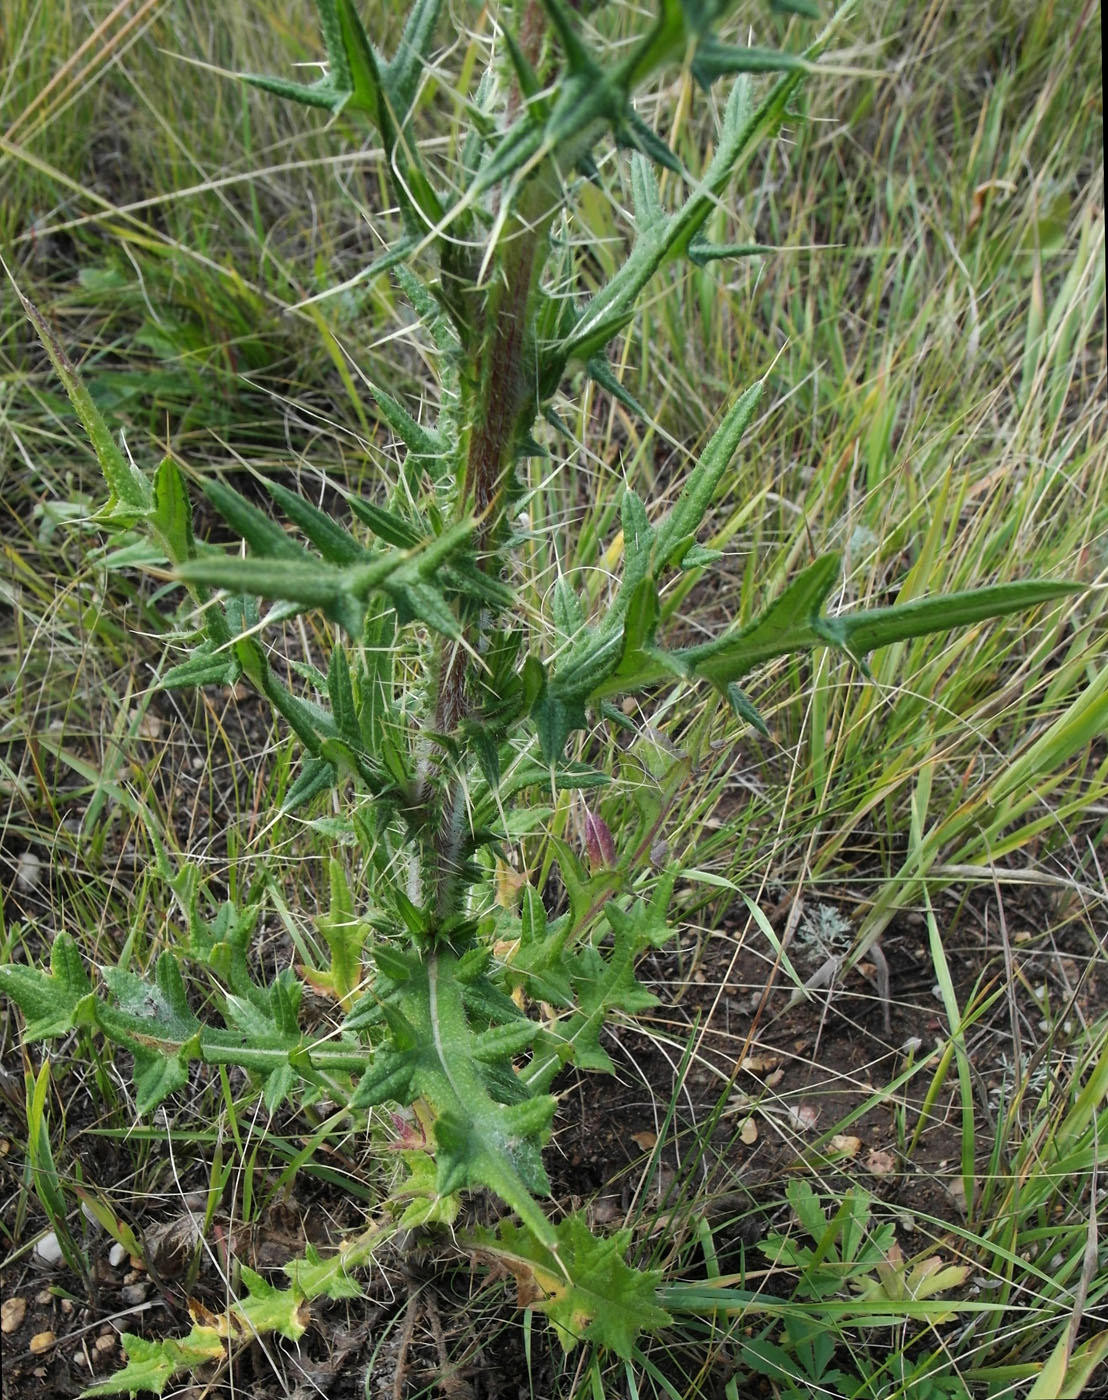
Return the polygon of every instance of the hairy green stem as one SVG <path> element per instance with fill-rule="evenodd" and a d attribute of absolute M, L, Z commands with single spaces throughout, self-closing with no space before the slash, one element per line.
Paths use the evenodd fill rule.
<path fill-rule="evenodd" d="M 472 513 L 477 519 L 476 541 L 479 567 L 496 570 L 510 480 L 521 439 L 529 431 L 538 405 L 530 344 L 531 304 L 554 207 L 541 191 L 537 199 L 526 190 L 521 197 L 522 210 L 511 218 L 498 241 L 491 282 L 484 298 L 483 348 L 477 381 L 473 388 L 472 424 L 458 503 L 459 517 Z M 431 846 L 424 853 L 421 891 L 424 905 L 440 923 L 459 913 L 464 890 L 461 853 L 465 835 L 464 775 L 454 772 L 444 779 L 437 822 Z M 471 711 L 466 682 L 471 656 L 479 653 L 487 616 L 468 617 L 463 641 L 442 640 L 437 646 L 433 730 L 449 736 Z M 437 764 L 429 754 L 421 778 L 421 801 L 429 801 Z"/>
<path fill-rule="evenodd" d="M 225 1064 L 264 1075 L 291 1064 L 311 1071 L 353 1074 L 365 1072 L 373 1063 L 373 1052 L 345 1046 L 333 1046 L 322 1043 L 295 1047 L 265 1047 L 250 1043 L 234 1033 L 207 1030 L 200 1033 L 188 1048 L 195 1050 L 195 1057 L 208 1064 Z M 168 1055 L 181 1052 L 185 1047 L 177 1043 L 157 1040 L 151 1035 L 142 1048 Z M 114 1036 L 122 1045 L 140 1038 L 132 1031 L 126 1036 Z M 108 1035 L 112 1035 L 110 1028 L 105 1028 Z"/>

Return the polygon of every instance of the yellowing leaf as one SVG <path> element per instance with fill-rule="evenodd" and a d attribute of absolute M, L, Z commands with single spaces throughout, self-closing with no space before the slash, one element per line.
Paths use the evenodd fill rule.
<path fill-rule="evenodd" d="M 526 875 L 516 870 L 501 859 L 497 859 L 495 883 L 497 904 L 508 911 L 517 907 L 521 890 L 527 883 Z"/>
<path fill-rule="evenodd" d="M 897 1301 L 925 1299 L 963 1285 L 970 1274 L 970 1267 L 960 1265 L 945 1265 L 941 1257 L 936 1255 L 912 1262 L 907 1262 L 898 1243 L 894 1242 L 886 1252 L 885 1258 L 876 1264 L 877 1279 L 869 1278 L 862 1289 L 863 1295 L 871 1298 L 881 1296 Z M 936 1313 L 931 1321 L 937 1321 L 946 1314 Z"/>
<path fill-rule="evenodd" d="M 198 1299 L 190 1297 L 188 1301 L 188 1312 L 197 1329 L 213 1334 L 223 1340 L 234 1341 L 239 1340 L 244 1334 L 241 1318 L 235 1316 L 232 1310 L 216 1314 Z"/>
<path fill-rule="evenodd" d="M 932 1256 L 911 1268 L 907 1281 L 909 1295 L 914 1298 L 925 1298 L 962 1285 L 970 1274 L 970 1266 L 950 1265 L 944 1266 L 940 1256 Z"/>

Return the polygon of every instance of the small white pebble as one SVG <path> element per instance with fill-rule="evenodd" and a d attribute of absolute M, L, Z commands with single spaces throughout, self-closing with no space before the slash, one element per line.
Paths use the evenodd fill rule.
<path fill-rule="evenodd" d="M 41 882 L 42 862 L 38 855 L 30 850 L 25 850 L 17 857 L 15 879 L 19 889 L 25 892 L 30 892 L 37 888 Z"/>
<path fill-rule="evenodd" d="M 127 1250 L 121 1243 L 117 1242 L 112 1245 L 108 1256 L 111 1267 L 118 1268 L 127 1257 Z"/>
<path fill-rule="evenodd" d="M 56 1233 L 51 1230 L 35 1243 L 34 1256 L 39 1263 L 46 1266 L 56 1266 L 63 1258 L 63 1252 Z"/>
<path fill-rule="evenodd" d="M 160 736 L 162 729 L 162 723 L 157 715 L 148 711 L 139 720 L 137 727 L 138 737 L 149 740 L 157 740 Z"/>

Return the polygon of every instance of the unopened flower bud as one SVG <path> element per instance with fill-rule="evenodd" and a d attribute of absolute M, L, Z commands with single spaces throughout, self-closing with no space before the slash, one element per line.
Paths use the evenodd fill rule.
<path fill-rule="evenodd" d="M 585 831 L 586 851 L 590 866 L 593 871 L 615 868 L 618 863 L 615 845 L 610 829 L 602 818 L 585 807 Z"/>

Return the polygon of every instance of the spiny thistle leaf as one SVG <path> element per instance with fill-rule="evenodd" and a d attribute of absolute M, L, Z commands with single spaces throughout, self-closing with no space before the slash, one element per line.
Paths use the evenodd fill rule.
<path fill-rule="evenodd" d="M 458 1195 L 442 1196 L 437 1193 L 434 1160 L 424 1151 L 403 1151 L 402 1156 L 409 1174 L 392 1193 L 394 1201 L 407 1202 L 398 1222 L 402 1229 L 412 1229 L 418 1226 L 438 1224 L 452 1225 L 459 1213 L 461 1204 Z"/>
<path fill-rule="evenodd" d="M 597 355 L 590 358 L 586 365 L 586 372 L 590 378 L 633 414 L 644 422 L 650 422 L 650 415 L 633 395 L 616 377 L 607 359 L 602 355 Z"/>
<path fill-rule="evenodd" d="M 310 1312 L 298 1288 L 281 1289 L 271 1284 L 244 1264 L 240 1264 L 240 1276 L 247 1289 L 247 1297 L 238 1301 L 231 1311 L 234 1324 L 240 1327 L 243 1334 L 276 1332 L 292 1341 L 297 1341 L 303 1334 L 310 1319 Z"/>
<path fill-rule="evenodd" d="M 552 605 L 552 615 L 554 624 L 564 641 L 572 642 L 580 631 L 584 629 L 586 622 L 584 610 L 577 594 L 567 579 L 563 577 L 558 579 L 553 590 Z"/>
<path fill-rule="evenodd" d="M 322 1257 L 313 1245 L 307 1244 L 304 1257 L 287 1263 L 282 1267 L 299 1295 L 309 1299 L 322 1296 L 335 1300 L 361 1297 L 363 1290 L 347 1271 L 347 1260 L 352 1258 L 352 1250 L 342 1250 L 328 1257 Z"/>
<path fill-rule="evenodd" d="M 446 451 L 446 444 L 436 432 L 423 428 L 396 398 L 376 383 L 370 383 L 370 390 L 383 418 L 405 445 L 414 457 L 431 459 L 443 457 Z"/>
<path fill-rule="evenodd" d="M 611 774 L 577 762 L 557 766 L 553 769 L 538 763 L 533 759 L 525 757 L 501 781 L 498 788 L 499 795 L 505 799 L 527 787 L 536 785 L 550 787 L 555 791 L 571 791 L 586 790 L 609 785 L 613 780 Z"/>
<path fill-rule="evenodd" d="M 566 1046 L 568 1060 L 579 1068 L 605 1073 L 614 1073 L 614 1064 L 598 1039 L 613 1009 L 634 1013 L 650 1009 L 659 1003 L 657 996 L 646 989 L 634 976 L 636 951 L 632 940 L 619 930 L 607 957 L 595 948 L 584 946 L 574 955 L 565 959 L 578 1005 L 578 1009 L 558 1022 L 553 1035 Z"/>
<path fill-rule="evenodd" d="M 583 1339 L 610 1349 L 623 1359 L 630 1359 L 636 1338 L 642 1331 L 657 1330 L 672 1321 L 668 1313 L 658 1305 L 656 1290 L 661 1272 L 641 1272 L 629 1267 L 624 1258 L 631 1239 L 631 1230 L 622 1230 L 605 1239 L 592 1235 L 582 1214 L 576 1213 L 557 1223 L 553 1248 L 539 1244 L 529 1232 L 506 1220 L 494 1231 L 478 1231 L 474 1239 L 479 1250 L 492 1256 L 516 1278 L 520 1306 L 537 1308 L 547 1314 L 567 1352 Z"/>
<path fill-rule="evenodd" d="M 376 61 L 357 16 L 347 0 L 316 0 L 328 58 L 328 71 L 316 84 L 306 85 L 262 75 L 242 74 L 244 81 L 279 96 L 308 105 L 321 107 L 337 114 L 350 102 L 359 110 L 376 116 L 379 87 L 376 70 Z M 357 51 L 352 62 L 350 47 L 359 30 L 361 43 L 352 45 Z M 366 50 L 370 53 L 367 65 Z"/>
<path fill-rule="evenodd" d="M 336 766 L 324 758 L 310 755 L 302 761 L 299 773 L 286 793 L 281 811 L 292 813 L 321 794 L 334 788 L 340 779 Z"/>
<path fill-rule="evenodd" d="M 352 0 L 316 0 L 328 56 L 328 71 L 318 83 L 306 85 L 254 74 L 241 75 L 250 84 L 306 105 L 324 108 L 332 113 L 355 112 L 369 119 L 381 136 L 389 166 L 394 172 L 393 189 L 409 227 L 439 223 L 443 209 L 422 167 L 415 143 L 405 139 L 404 127 L 415 99 L 442 0 L 420 0 L 411 10 L 395 58 L 389 64 L 374 50 Z M 391 406 L 381 405 L 387 418 Z M 388 264 L 383 259 L 378 270 Z"/>
<path fill-rule="evenodd" d="M 347 594 L 354 598 L 352 586 L 360 571 L 340 570 L 313 560 L 301 550 L 294 555 L 278 559 L 272 556 L 243 558 L 219 553 L 206 554 L 184 565 L 179 572 L 186 581 L 199 582 L 231 591 L 266 598 L 281 598 L 300 603 L 307 607 L 330 607 Z M 397 567 L 400 561 L 394 560 L 392 566 Z"/>
<path fill-rule="evenodd" d="M 615 124 L 615 138 L 619 146 L 637 151 L 649 160 L 667 170 L 679 175 L 683 173 L 681 162 L 665 142 L 629 106 L 623 119 Z"/>
<path fill-rule="evenodd" d="M 550 689 L 545 689 L 531 711 L 544 760 L 552 767 L 561 761 L 568 737 L 573 731 L 585 728 L 587 723 L 584 705 L 584 695 L 575 699 L 564 699 Z M 614 664 L 604 675 L 611 674 Z M 618 663 L 618 653 L 614 660 Z"/>
<path fill-rule="evenodd" d="M 809 72 L 812 65 L 797 55 L 778 50 L 730 45 L 708 36 L 699 45 L 692 61 L 691 72 L 699 84 L 706 89 L 721 76 L 742 73 Z"/>
<path fill-rule="evenodd" d="M 729 683 L 726 688 L 726 694 L 734 712 L 739 719 L 752 726 L 755 730 L 766 738 L 770 738 L 770 731 L 763 717 L 754 704 L 742 689 L 736 683 Z"/>
<path fill-rule="evenodd" d="M 342 862 L 333 857 L 328 863 L 330 894 L 330 906 L 327 915 L 317 917 L 316 924 L 327 943 L 331 956 L 331 965 L 327 971 L 306 970 L 304 974 L 313 985 L 330 993 L 345 1009 L 349 1009 L 355 991 L 363 979 L 362 952 L 370 931 L 369 923 L 355 915 L 353 898 Z"/>
<path fill-rule="evenodd" d="M 804 76 L 796 71 L 781 78 L 757 109 L 753 107 L 749 80 L 741 76 L 731 90 L 715 155 L 697 186 L 681 208 L 660 224 L 656 196 L 649 194 L 649 181 L 643 173 L 638 176 L 636 215 L 643 221 L 637 241 L 620 269 L 580 312 L 573 329 L 560 343 L 546 349 L 539 379 L 545 392 L 553 393 L 568 362 L 592 357 L 627 325 L 642 290 L 667 260 L 684 255 L 749 151 L 760 137 L 770 134 L 784 117 L 789 100 Z"/>
<path fill-rule="evenodd" d="M 809 565 L 764 612 L 738 631 L 709 643 L 676 653 L 691 673 L 706 679 L 722 688 L 738 680 L 756 665 L 775 656 L 819 644 L 827 644 L 830 639 L 820 628 L 820 608 L 838 579 L 841 569 L 841 557 L 830 552 Z"/>
<path fill-rule="evenodd" d="M 173 1376 L 224 1359 L 229 1346 L 277 1332 L 295 1342 L 302 1336 L 310 1320 L 308 1301 L 318 1297 L 340 1300 L 358 1297 L 363 1292 L 349 1272 L 368 1263 L 375 1249 L 395 1231 L 395 1225 L 385 1219 L 348 1242 L 334 1254 L 324 1259 L 312 1245 L 306 1247 L 305 1257 L 284 1265 L 291 1287 L 280 1289 L 246 1266 L 241 1267 L 241 1279 L 247 1292 L 221 1312 L 214 1312 L 195 1299 L 188 1300 L 194 1326 L 184 1339 L 152 1342 L 124 1333 L 122 1339 L 129 1364 L 114 1376 L 89 1388 L 82 1394 L 89 1397 L 148 1391 L 160 1396 Z"/>
<path fill-rule="evenodd" d="M 191 505 L 183 477 L 171 457 L 165 457 L 159 465 L 154 475 L 154 503 L 149 518 L 150 526 L 162 544 L 170 563 L 176 565 L 191 557 L 195 550 Z"/>
<path fill-rule="evenodd" d="M 104 419 L 71 361 L 46 320 L 34 305 L 25 297 L 12 279 L 16 292 L 54 367 L 92 445 L 111 495 L 108 512 L 123 517 L 144 518 L 154 506 L 154 494 L 150 483 L 134 464 L 125 459 Z"/>
<path fill-rule="evenodd" d="M 51 1038 L 66 1034 L 79 1025 L 95 1024 L 95 999 L 90 981 L 77 945 L 69 934 L 62 932 L 55 937 L 51 951 L 51 970 L 49 974 L 21 964 L 0 964 L 0 990 L 19 1006 L 26 1019 L 25 1038 L 29 1041 Z"/>
<path fill-rule="evenodd" d="M 502 32 L 517 83 L 524 99 L 530 103 L 539 96 L 542 86 L 532 66 L 509 27 L 505 27 Z"/>
<path fill-rule="evenodd" d="M 377 591 L 390 595 L 403 622 L 417 618 L 448 637 L 460 637 L 460 623 L 439 588 L 435 575 L 464 547 L 475 529 L 473 520 L 461 520 L 409 550 L 394 549 L 367 556 L 367 562 L 340 569 L 315 559 L 252 507 L 244 514 L 242 499 L 232 502 L 224 495 L 223 502 L 233 511 L 235 528 L 250 532 L 250 538 L 268 557 L 237 557 L 214 552 L 185 563 L 178 572 L 183 579 L 250 595 L 285 600 L 307 608 L 318 607 L 354 639 L 362 637 L 366 600 Z M 292 549 L 284 550 L 277 537 Z"/>
<path fill-rule="evenodd" d="M 224 1341 L 217 1331 L 210 1327 L 194 1326 L 187 1336 L 179 1341 L 171 1339 L 152 1342 L 129 1333 L 122 1333 L 121 1340 L 128 1360 L 124 1368 L 108 1379 L 91 1386 L 82 1392 L 81 1398 L 148 1392 L 161 1396 L 169 1382 L 180 1372 L 197 1370 L 206 1365 L 223 1359 L 225 1355 Z"/>
<path fill-rule="evenodd" d="M 853 654 L 862 656 L 874 649 L 931 632 L 952 630 L 984 620 L 1027 610 L 1043 603 L 1084 592 L 1081 585 L 1050 580 L 1026 580 L 918 599 L 889 607 L 844 614 L 824 622 L 831 636 Z"/>
<path fill-rule="evenodd" d="M 363 1074 L 356 1087 L 349 1106 L 353 1110 L 376 1106 L 388 1102 L 398 1103 L 406 1107 L 413 1098 L 412 1083 L 417 1065 L 416 1057 L 408 1050 L 393 1050 L 381 1049 L 375 1054 L 373 1066 Z"/>
<path fill-rule="evenodd" d="M 329 74 L 314 84 L 308 85 L 269 75 L 244 73 L 239 75 L 244 82 L 276 96 L 305 105 L 320 108 L 336 114 L 342 110 L 350 96 L 349 89 L 343 90 L 336 86 Z"/>
<path fill-rule="evenodd" d="M 655 534 L 652 566 L 655 578 L 667 566 L 681 563 L 713 501 L 720 482 L 728 469 L 762 396 L 764 383 L 760 381 L 743 392 L 726 412 L 721 423 L 700 455 L 671 512 L 658 528 Z"/>
<path fill-rule="evenodd" d="M 328 514 L 278 482 L 266 480 L 264 485 L 286 514 L 300 529 L 328 564 L 343 567 L 367 562 L 372 556 L 355 538 Z"/>
<path fill-rule="evenodd" d="M 404 125 L 415 98 L 420 79 L 428 63 L 433 35 L 442 6 L 442 0 L 417 0 L 412 6 L 394 56 L 386 66 L 385 80 L 393 118 L 399 127 Z"/>
<path fill-rule="evenodd" d="M 157 683 L 159 689 L 169 689 L 193 686 L 215 685 L 232 686 L 242 676 L 242 669 L 236 657 L 231 652 L 213 652 L 210 643 L 203 643 L 188 660 L 172 667 L 160 676 Z"/>
<path fill-rule="evenodd" d="M 475 1036 L 472 1053 L 479 1063 L 493 1064 L 521 1053 L 532 1043 L 540 1029 L 539 1024 L 522 1015 L 518 1020 L 505 1024 L 495 1025 Z"/>
<path fill-rule="evenodd" d="M 335 644 L 329 664 L 327 679 L 328 696 L 331 703 L 331 713 L 340 739 L 356 748 L 361 747 L 362 733 L 359 725 L 350 666 L 345 650 L 341 644 Z"/>
<path fill-rule="evenodd" d="M 147 981 L 122 968 L 104 968 L 101 973 L 114 1001 L 113 1016 L 116 1027 L 132 1031 L 138 1043 L 167 1047 L 183 1046 L 196 1035 L 200 1024 L 189 1006 L 179 963 L 172 953 L 165 952 L 157 960 L 154 983 Z"/>
<path fill-rule="evenodd" d="M 240 1032 L 252 1042 L 274 1047 L 281 1046 L 292 1049 L 298 1046 L 301 1038 L 297 1015 L 297 1009 L 301 996 L 301 986 L 289 969 L 284 969 L 265 996 L 253 998 L 229 995 L 224 999 L 224 1017 L 229 1027 Z"/>
<path fill-rule="evenodd" d="M 418 528 L 403 517 L 358 496 L 352 496 L 348 502 L 354 514 L 386 543 L 402 549 L 409 549 L 417 545 L 426 533 L 426 528 Z"/>
<path fill-rule="evenodd" d="M 753 244 L 712 244 L 697 237 L 688 246 L 687 257 L 695 266 L 704 267 L 713 261 L 731 258 L 771 255 L 780 251 L 775 245 Z"/>
<path fill-rule="evenodd" d="M 242 493 L 220 481 L 212 479 L 203 484 L 204 493 L 236 533 L 261 557 L 300 562 L 311 562 L 311 555 L 305 548 L 292 538 L 274 521 L 246 498 Z"/>
<path fill-rule="evenodd" d="M 125 969 L 106 968 L 101 971 L 115 1004 L 97 1006 L 97 1021 L 109 1037 L 131 1049 L 134 1061 L 133 1075 L 136 1091 L 136 1109 L 145 1114 L 187 1083 L 189 1062 L 199 1053 L 200 1024 L 191 1011 L 177 960 L 168 951 L 159 958 L 154 982 L 144 981 Z"/>
<path fill-rule="evenodd" d="M 859 658 L 875 647 L 1015 612 L 1082 591 L 1079 585 L 1042 580 L 1011 583 L 913 601 L 893 607 L 828 616 L 821 613 L 822 604 L 834 586 L 840 570 L 840 557 L 832 552 L 811 564 L 765 612 L 732 635 L 670 655 L 691 675 L 702 677 L 724 691 L 761 663 L 776 656 L 821 645 L 838 646 Z"/>

